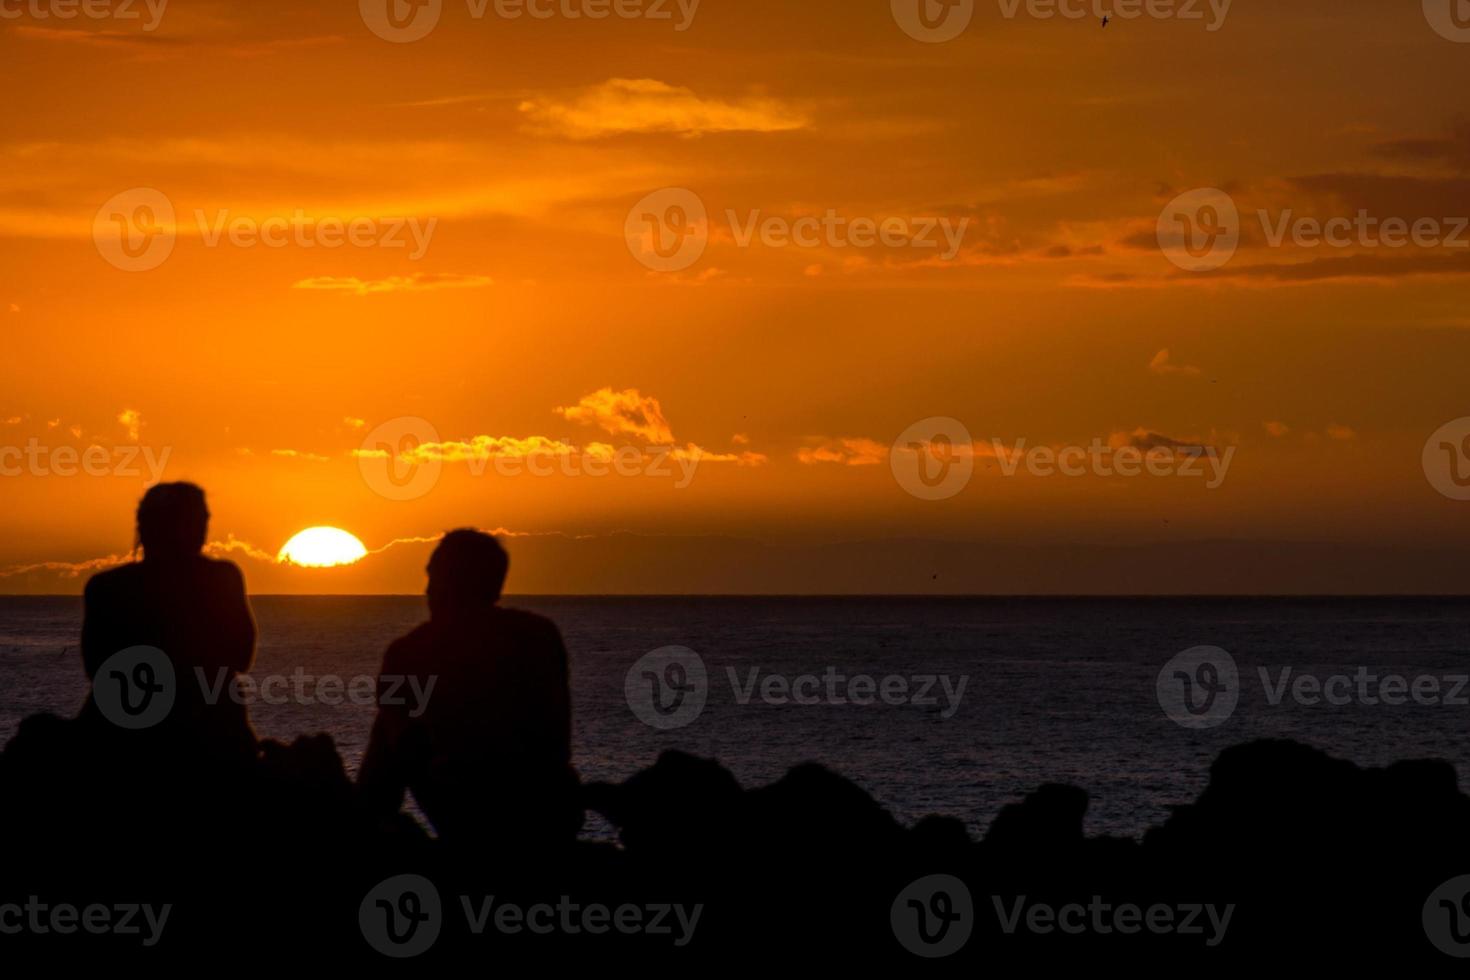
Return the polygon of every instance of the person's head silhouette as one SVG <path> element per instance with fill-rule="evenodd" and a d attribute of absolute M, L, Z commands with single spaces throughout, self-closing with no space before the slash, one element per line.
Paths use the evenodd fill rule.
<path fill-rule="evenodd" d="M 495 537 L 479 531 L 462 529 L 448 532 L 433 552 L 427 568 L 428 580 L 427 595 L 432 616 L 452 615 L 460 612 L 486 608 L 498 602 L 508 570 L 508 555 Z"/>
<path fill-rule="evenodd" d="M 137 543 L 143 550 L 145 560 L 166 560 L 192 557 L 200 553 L 205 543 L 209 514 L 203 490 L 193 483 L 158 483 L 146 492 L 137 509 Z"/>

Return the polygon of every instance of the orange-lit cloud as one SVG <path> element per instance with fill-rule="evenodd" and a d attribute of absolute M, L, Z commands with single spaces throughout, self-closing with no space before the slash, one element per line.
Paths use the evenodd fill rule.
<path fill-rule="evenodd" d="M 321 276 L 299 281 L 292 285 L 296 289 L 349 292 L 358 295 L 393 292 L 417 292 L 455 288 L 479 288 L 492 285 L 494 280 L 486 276 L 443 273 L 415 273 L 407 276 L 396 275 L 378 279 L 366 280 L 356 277 Z"/>
<path fill-rule="evenodd" d="M 1151 361 L 1149 365 L 1149 370 L 1156 374 L 1169 375 L 1198 376 L 1201 372 L 1198 367 L 1191 365 L 1174 363 L 1171 358 L 1170 351 L 1166 348 L 1159 351 Z"/>
<path fill-rule="evenodd" d="M 304 461 L 325 463 L 330 461 L 329 457 L 323 455 L 292 449 L 272 449 L 271 455 L 279 458 L 296 459 Z"/>
<path fill-rule="evenodd" d="M 405 459 L 420 461 L 460 462 L 499 459 L 517 459 L 538 456 L 564 456 L 573 454 L 578 450 L 570 444 L 540 436 L 522 438 L 481 436 L 466 440 L 423 443 L 403 454 Z"/>
<path fill-rule="evenodd" d="M 117 417 L 117 421 L 124 427 L 130 440 L 138 442 L 143 421 L 141 413 L 133 409 L 124 409 Z"/>
<path fill-rule="evenodd" d="M 838 464 L 846 466 L 870 466 L 882 463 L 889 455 L 890 447 L 875 440 L 862 437 L 817 440 L 815 445 L 800 448 L 795 457 L 804 465 L 827 464 Z"/>
<path fill-rule="evenodd" d="M 555 408 L 555 413 L 568 421 L 586 425 L 594 425 L 613 435 L 628 435 L 644 440 L 651 445 L 671 445 L 674 441 L 674 436 L 657 398 L 642 395 L 637 389 L 613 390 L 610 386 L 582 397 L 576 406 Z"/>
<path fill-rule="evenodd" d="M 691 89 L 673 86 L 658 80 L 616 78 L 567 98 L 539 97 L 522 101 L 519 108 L 532 132 L 583 140 L 629 133 L 668 133 L 688 137 L 727 132 L 776 132 L 800 129 L 810 124 L 806 114 L 777 99 L 761 98 L 722 99 L 697 96 Z"/>

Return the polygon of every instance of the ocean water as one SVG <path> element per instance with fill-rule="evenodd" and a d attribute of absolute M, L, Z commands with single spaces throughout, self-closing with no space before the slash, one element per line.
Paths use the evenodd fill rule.
<path fill-rule="evenodd" d="M 931 812 L 955 816 L 981 834 L 1001 807 L 1047 781 L 1074 784 L 1091 793 L 1087 832 L 1136 836 L 1203 789 L 1212 757 L 1228 745 L 1259 737 L 1292 737 L 1367 765 L 1417 757 L 1445 758 L 1470 770 L 1470 706 L 1452 703 L 1459 677 L 1470 673 L 1470 599 L 638 598 L 535 597 L 506 601 L 553 618 L 564 632 L 572 662 L 576 764 L 587 780 L 622 780 L 672 748 L 717 758 L 747 786 L 774 780 L 798 762 L 818 761 L 856 781 L 905 823 Z M 252 704 L 252 719 L 261 736 L 288 739 L 303 733 L 328 732 L 355 771 L 372 721 L 372 706 L 314 697 L 314 677 L 374 675 L 385 644 L 426 617 L 422 599 L 400 597 L 255 597 L 261 639 L 253 676 L 300 676 L 305 696 Z M 71 715 L 87 694 L 76 645 L 82 611 L 79 599 L 0 597 L 0 740 L 9 739 L 24 716 L 43 711 Z M 1203 644 L 1224 648 L 1240 667 L 1239 705 L 1218 728 L 1184 729 L 1165 716 L 1155 689 L 1160 671 L 1177 653 Z M 624 680 L 639 657 L 672 644 L 697 651 L 709 674 L 707 704 L 690 724 L 665 731 L 643 723 L 629 707 Z M 1320 679 L 1366 672 L 1369 696 L 1379 691 L 1371 677 L 1433 678 L 1440 694 L 1399 705 L 1371 703 L 1351 692 L 1347 704 L 1310 703 L 1289 693 L 1273 706 L 1258 671 L 1278 685 L 1283 667 Z M 844 704 L 825 695 L 851 693 L 838 677 L 906 678 L 911 693 L 932 677 L 966 682 L 958 702 L 948 700 L 941 681 L 928 687 L 935 704 L 904 703 L 889 679 L 895 703 Z M 816 704 L 777 703 L 760 692 L 805 676 Z"/>

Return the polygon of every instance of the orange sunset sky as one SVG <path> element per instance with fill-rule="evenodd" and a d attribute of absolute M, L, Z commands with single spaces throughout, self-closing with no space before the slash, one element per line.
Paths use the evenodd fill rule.
<path fill-rule="evenodd" d="M 905 31 L 902 0 L 667 0 L 669 17 L 570 17 L 598 0 L 557 0 L 547 17 L 509 17 L 465 0 L 424 8 L 372 0 L 137 1 L 107 17 L 61 17 L 55 0 L 0 0 L 0 75 L 8 92 L 0 150 L 0 464 L 0 592 L 79 592 L 88 571 L 128 554 L 134 504 L 153 478 L 196 480 L 210 493 L 216 551 L 229 551 L 256 592 L 418 592 L 429 539 L 451 526 L 508 530 L 514 592 L 1397 591 L 1465 592 L 1470 509 L 1425 442 L 1470 411 L 1470 230 L 1470 88 L 1470 43 L 1433 19 L 1434 0 L 1240 0 L 1195 19 L 1156 17 L 1042 17 L 1002 0 L 976 1 L 964 31 L 940 43 Z M 1225 477 L 1007 474 L 992 439 L 1007 445 L 1135 447 L 1229 464 Z M 1240 210 L 1238 250 L 1222 268 L 1190 272 L 1171 261 L 1157 231 L 1167 204 L 1195 188 L 1219 188 Z M 908 493 L 891 460 L 899 433 L 934 416 L 957 420 L 972 437 L 973 479 L 943 500 Z M 1270 217 L 1432 219 L 1453 242 L 1273 244 Z M 663 269 L 625 230 L 668 213 L 661 189 L 687 189 L 708 210 L 692 265 Z M 743 241 L 748 222 L 829 215 L 902 229 L 894 241 Z M 350 530 L 373 554 L 348 569 L 301 569 L 274 560 L 293 533 L 319 524 Z M 420 40 L 386 40 L 369 26 L 438 17 Z M 65 474 L 67 454 L 102 448 L 108 472 Z M 955 247 L 913 241 L 925 227 L 964 229 Z M 229 228 L 297 228 L 273 245 Z M 359 227 L 359 241 L 326 248 L 334 223 Z M 622 450 L 628 472 L 595 474 Z"/>

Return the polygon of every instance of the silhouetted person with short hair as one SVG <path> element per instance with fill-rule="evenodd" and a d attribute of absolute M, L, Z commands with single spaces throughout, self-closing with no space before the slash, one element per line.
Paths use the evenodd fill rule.
<path fill-rule="evenodd" d="M 93 576 L 86 585 L 81 651 L 86 674 L 95 686 L 126 681 L 97 673 L 115 653 L 139 646 L 153 647 L 165 654 L 173 671 L 174 702 L 163 720 L 143 731 L 149 751 L 165 756 L 223 763 L 254 761 L 258 745 L 245 708 L 231 693 L 237 675 L 249 670 L 254 656 L 256 630 L 240 570 L 232 563 L 203 556 L 209 515 L 203 490 L 191 483 L 164 483 L 149 488 L 138 506 L 136 547 L 142 549 L 142 559 Z M 81 715 L 89 722 L 111 725 L 90 697 Z"/>
<path fill-rule="evenodd" d="M 396 814 L 408 789 L 443 840 L 475 849 L 532 852 L 573 841 L 583 822 L 578 779 L 571 763 L 571 721 L 568 656 L 557 626 L 543 616 L 498 606 L 508 567 L 508 556 L 494 536 L 463 529 L 444 536 L 427 567 L 430 620 L 390 645 L 383 660 L 378 713 L 358 780 L 367 805 L 382 818 Z M 413 690 L 430 692 L 420 705 Z"/>

